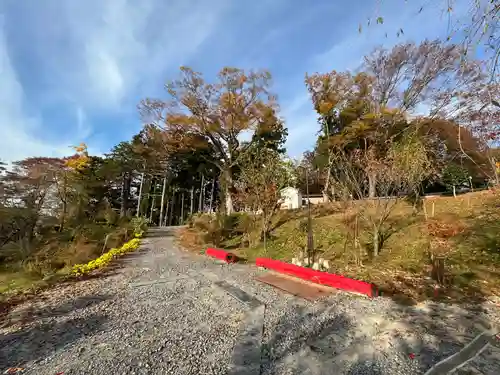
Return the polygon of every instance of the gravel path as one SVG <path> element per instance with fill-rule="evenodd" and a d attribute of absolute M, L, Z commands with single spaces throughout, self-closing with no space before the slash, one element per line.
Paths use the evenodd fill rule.
<path fill-rule="evenodd" d="M 498 315 L 490 306 L 481 306 L 473 310 L 451 305 L 428 304 L 406 309 L 385 298 L 371 300 L 339 292 L 322 300 L 312 303 L 287 295 L 253 279 L 264 272 L 247 265 L 225 265 L 205 257 L 179 250 L 173 245 L 172 229 L 154 231 L 144 240 L 140 251 L 122 260 L 123 266 L 107 276 L 60 286 L 42 294 L 42 298 L 17 307 L 0 326 L 0 373 L 9 367 L 23 367 L 25 374 L 165 374 L 226 374 L 234 365 L 233 348 L 241 347 L 241 335 L 248 321 L 259 321 L 252 315 L 252 308 L 241 303 L 216 285 L 223 281 L 239 288 L 265 305 L 263 333 L 257 335 L 262 341 L 260 374 L 384 374 L 424 374 L 431 366 L 458 351 L 491 324 L 499 322 Z M 477 358 L 466 365 L 474 374 L 500 374 L 500 349 L 492 345 Z"/>

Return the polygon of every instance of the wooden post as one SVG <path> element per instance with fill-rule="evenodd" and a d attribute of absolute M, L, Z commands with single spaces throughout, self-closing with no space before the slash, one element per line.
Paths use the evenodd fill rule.
<path fill-rule="evenodd" d="M 432 212 L 432 217 L 434 217 L 435 213 L 435 203 L 433 199 L 432 204 L 432 209 L 431 214 Z"/>

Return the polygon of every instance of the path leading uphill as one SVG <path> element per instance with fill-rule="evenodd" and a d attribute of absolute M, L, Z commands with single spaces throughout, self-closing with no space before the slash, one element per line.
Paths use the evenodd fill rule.
<path fill-rule="evenodd" d="M 172 228 L 159 230 L 151 230 L 139 251 L 122 261 L 123 265 L 108 276 L 60 286 L 42 294 L 42 298 L 18 306 L 0 325 L 0 373 L 11 367 L 24 368 L 23 374 L 51 375 L 58 374 L 229 374 L 233 375 L 276 374 L 424 374 L 443 361 L 470 343 L 492 323 L 498 322 L 487 305 L 471 310 L 437 304 L 428 304 L 406 309 L 388 299 L 380 298 L 371 300 L 338 292 L 325 299 L 312 303 L 283 293 L 253 279 L 264 272 L 248 265 L 225 265 L 205 257 L 180 250 L 174 245 Z M 461 360 L 454 359 L 438 366 L 455 374 L 500 374 L 500 345 L 488 334 L 484 343 L 476 342 L 459 358 L 472 360 L 459 369 L 454 369 Z"/>

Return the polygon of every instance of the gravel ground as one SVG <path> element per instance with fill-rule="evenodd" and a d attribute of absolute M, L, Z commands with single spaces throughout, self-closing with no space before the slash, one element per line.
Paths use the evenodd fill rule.
<path fill-rule="evenodd" d="M 454 305 L 428 304 L 410 308 L 399 306 L 389 299 L 379 298 L 372 300 L 339 292 L 313 303 L 282 293 L 267 285 L 256 282 L 253 277 L 265 272 L 246 265 L 225 265 L 205 257 L 179 250 L 173 245 L 172 230 L 154 231 L 144 240 L 140 251 L 122 260 L 123 266 L 107 276 L 59 286 L 42 294 L 41 298 L 19 306 L 0 325 L 0 372 L 9 367 L 23 367 L 25 374 L 146 374 L 226 374 L 231 364 L 232 353 L 249 312 L 248 308 L 215 285 L 215 281 L 225 281 L 241 289 L 265 304 L 261 374 L 276 374 L 422 374 L 434 364 L 459 350 L 490 324 L 499 322 L 498 311 L 487 305 L 468 310 Z M 491 348 L 469 365 L 484 375 L 500 373 L 500 355 Z"/>

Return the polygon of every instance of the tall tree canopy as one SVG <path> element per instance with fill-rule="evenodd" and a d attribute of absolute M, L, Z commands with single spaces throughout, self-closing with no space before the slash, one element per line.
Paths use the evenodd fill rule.
<path fill-rule="evenodd" d="M 201 74 L 187 67 L 183 67 L 179 78 L 166 84 L 169 99 L 165 100 L 155 99 L 146 99 L 141 103 L 140 108 L 146 122 L 154 124 L 162 129 L 169 149 L 175 152 L 179 151 L 207 149 L 213 157 L 205 159 L 220 171 L 225 193 L 227 211 L 232 212 L 233 170 L 247 151 L 251 149 L 252 144 L 262 140 L 265 133 L 279 128 L 280 119 L 277 114 L 278 109 L 275 97 L 270 92 L 271 74 L 266 71 L 254 71 L 246 72 L 241 69 L 227 67 L 220 71 L 215 82 L 211 83 L 206 81 Z M 242 143 L 242 138 L 246 133 L 251 135 L 250 142 Z"/>

